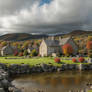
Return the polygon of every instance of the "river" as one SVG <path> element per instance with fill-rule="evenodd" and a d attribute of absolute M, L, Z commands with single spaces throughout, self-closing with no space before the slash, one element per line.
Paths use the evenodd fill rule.
<path fill-rule="evenodd" d="M 92 84 L 92 71 L 87 71 L 83 72 L 77 71 L 63 71 L 65 72 L 57 73 L 48 73 L 36 74 L 26 75 L 18 76 L 14 77 L 14 81 L 11 82 L 17 87 L 22 89 L 23 91 L 24 92 L 40 92 L 36 90 L 42 90 L 42 92 L 44 91 L 45 92 L 72 92 L 69 90 L 72 90 L 74 92 L 79 92 L 80 89 L 81 90 L 89 90 L 89 86 L 88 88 L 87 84 L 90 83 Z M 85 91 L 87 92 L 89 91 Z M 83 91 L 80 91 L 81 92 Z"/>

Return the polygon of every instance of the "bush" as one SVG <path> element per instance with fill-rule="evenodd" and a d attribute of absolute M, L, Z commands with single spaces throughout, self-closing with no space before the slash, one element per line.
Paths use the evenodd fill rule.
<path fill-rule="evenodd" d="M 82 63 L 82 61 L 83 63 L 85 59 L 82 57 L 81 57 L 77 60 Z"/>
<path fill-rule="evenodd" d="M 26 56 L 28 55 L 27 49 L 26 51 L 25 49 L 23 55 Z"/>
<path fill-rule="evenodd" d="M 61 59 L 60 61 L 60 58 L 56 57 L 58 58 L 56 58 L 53 60 L 57 63 L 60 63 Z"/>
<path fill-rule="evenodd" d="M 36 56 L 38 55 L 37 51 L 34 49 L 33 49 L 30 55 L 31 57 Z"/>
<path fill-rule="evenodd" d="M 72 60 L 74 63 L 77 62 L 76 58 L 73 58 Z"/>
<path fill-rule="evenodd" d="M 14 56 L 17 56 L 18 55 L 18 51 L 15 51 L 14 54 Z"/>
<path fill-rule="evenodd" d="M 23 52 L 21 52 L 20 51 L 19 56 L 23 56 Z"/>
<path fill-rule="evenodd" d="M 92 58 L 92 54 L 91 52 L 88 56 L 91 58 Z"/>
<path fill-rule="evenodd" d="M 38 57 L 41 57 L 40 53 L 39 55 L 38 53 Z"/>

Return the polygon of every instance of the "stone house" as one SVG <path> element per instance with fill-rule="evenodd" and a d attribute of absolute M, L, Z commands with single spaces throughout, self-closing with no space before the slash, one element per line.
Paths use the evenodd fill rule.
<path fill-rule="evenodd" d="M 70 44 L 72 46 L 73 50 L 73 54 L 76 55 L 78 52 L 78 46 L 77 45 L 72 38 L 73 37 L 66 37 L 68 38 L 63 38 L 61 39 L 60 37 L 59 42 L 60 40 L 60 45 L 61 47 L 66 44 Z"/>
<path fill-rule="evenodd" d="M 14 51 L 12 47 L 9 45 L 5 46 L 1 49 L 1 56 L 12 55 L 13 55 Z"/>
<path fill-rule="evenodd" d="M 63 39 L 59 38 L 59 40 L 53 40 L 55 39 L 49 40 L 43 40 L 39 48 L 39 54 L 42 56 L 50 56 L 54 55 L 55 57 L 55 53 L 57 55 L 61 53 L 62 53 L 62 46 L 68 43 L 69 44 L 73 47 L 73 53 L 75 56 L 78 52 L 78 47 L 71 37 L 66 37 L 68 38 L 61 38 Z"/>
<path fill-rule="evenodd" d="M 43 40 L 41 44 L 39 49 L 39 53 L 42 57 L 45 56 L 52 56 L 52 54 L 55 54 L 53 53 L 58 54 L 60 53 L 60 50 L 59 41 L 55 40 Z"/>

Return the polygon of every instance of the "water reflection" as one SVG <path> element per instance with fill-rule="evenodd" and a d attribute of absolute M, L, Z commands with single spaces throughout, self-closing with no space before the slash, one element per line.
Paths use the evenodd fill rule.
<path fill-rule="evenodd" d="M 23 91 L 26 92 L 34 92 L 34 90 L 39 90 L 39 89 L 44 91 L 45 92 L 90 92 L 88 91 L 90 87 L 86 84 L 91 83 L 92 83 L 92 71 L 81 72 L 77 71 L 65 71 L 67 72 L 55 73 L 51 73 L 53 74 L 49 73 L 39 74 L 27 75 L 19 76 L 14 79 L 13 84 L 17 86 L 15 87 L 22 88 L 23 88 Z"/>

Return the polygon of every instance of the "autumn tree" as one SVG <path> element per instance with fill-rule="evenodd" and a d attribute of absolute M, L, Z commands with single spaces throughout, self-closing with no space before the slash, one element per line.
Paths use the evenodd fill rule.
<path fill-rule="evenodd" d="M 6 43 L 8 42 L 5 41 L 1 42 L 2 47 L 3 46 L 6 46 L 8 44 Z"/>
<path fill-rule="evenodd" d="M 92 41 L 92 36 L 88 36 L 88 41 Z"/>
<path fill-rule="evenodd" d="M 91 57 L 92 57 L 92 41 L 88 41 L 87 44 L 88 56 Z"/>
<path fill-rule="evenodd" d="M 31 43 L 29 41 L 25 41 L 27 42 L 24 42 L 23 46 L 25 47 L 29 47 L 27 46 Z"/>
<path fill-rule="evenodd" d="M 27 50 L 24 50 L 23 55 L 25 56 L 29 55 L 28 54 Z"/>
<path fill-rule="evenodd" d="M 73 55 L 73 49 L 71 45 L 69 44 L 65 44 L 64 46 L 63 44 L 62 51 L 63 49 L 63 54 L 67 56 L 71 55 L 72 53 Z"/>
<path fill-rule="evenodd" d="M 38 53 L 37 53 L 36 49 L 33 49 L 30 55 L 31 57 L 36 56 L 37 56 Z"/>

